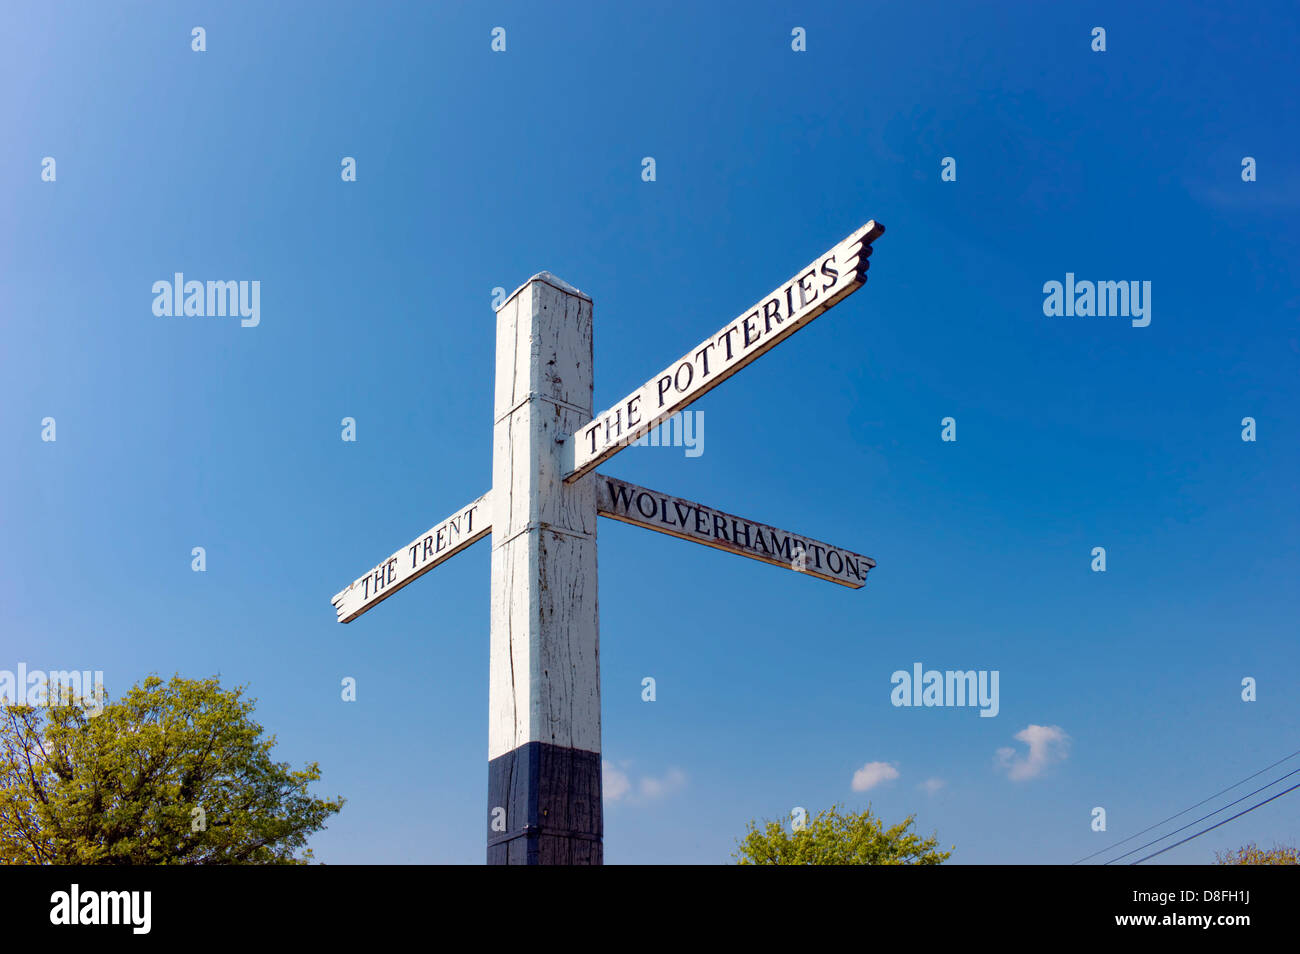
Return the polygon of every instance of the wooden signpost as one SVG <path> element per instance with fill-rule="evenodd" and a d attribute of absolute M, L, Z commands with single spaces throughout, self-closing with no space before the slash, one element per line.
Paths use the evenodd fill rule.
<path fill-rule="evenodd" d="M 489 764 L 487 854 L 488 864 L 598 864 L 603 862 L 603 834 L 596 528 L 598 514 L 854 588 L 862 588 L 874 560 L 841 548 L 591 471 L 842 300 L 864 284 L 873 242 L 885 229 L 871 220 L 742 314 L 601 415 L 593 413 L 592 304 L 590 297 L 544 271 L 518 288 L 498 310 L 492 489 L 371 569 L 332 599 L 339 622 L 351 622 L 396 591 L 485 536 L 492 535 L 489 688 Z"/>

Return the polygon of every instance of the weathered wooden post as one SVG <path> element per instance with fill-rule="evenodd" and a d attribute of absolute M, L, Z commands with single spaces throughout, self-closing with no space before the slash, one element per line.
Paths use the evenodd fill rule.
<path fill-rule="evenodd" d="M 340 623 L 350 622 L 491 532 L 492 540 L 490 666 L 488 864 L 602 864 L 603 838 L 596 534 L 597 516 L 605 516 L 860 590 L 875 562 L 869 557 L 695 502 L 595 474 L 594 468 L 720 384 L 864 285 L 873 243 L 885 230 L 873 220 L 862 226 L 708 339 L 600 415 L 593 415 L 592 302 L 586 295 L 544 271 L 526 282 L 498 309 L 492 488 L 353 581 L 331 599 Z"/>
<path fill-rule="evenodd" d="M 603 862 L 599 648 L 595 490 L 592 476 L 565 484 L 567 440 L 593 413 L 592 301 L 578 290 L 544 272 L 527 281 L 498 309 L 494 427 L 490 639 L 488 864 L 599 864 Z"/>

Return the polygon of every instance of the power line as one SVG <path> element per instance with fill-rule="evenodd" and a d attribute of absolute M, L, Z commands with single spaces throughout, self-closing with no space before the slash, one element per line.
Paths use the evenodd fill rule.
<path fill-rule="evenodd" d="M 1297 784 L 1220 822 L 1165 848 L 1129 864 L 1135 865 L 1165 852 L 1227 823 L 1290 792 L 1300 788 L 1300 783 Z"/>
<path fill-rule="evenodd" d="M 1219 813 L 1227 808 L 1239 803 L 1252 796 L 1293 775 L 1300 773 L 1300 769 L 1296 769 L 1239 798 L 1204 815 L 1172 831 L 1106 862 L 1105 864 L 1110 864 L 1153 845 Z"/>
<path fill-rule="evenodd" d="M 1076 861 L 1071 864 L 1078 864 L 1109 851 L 1166 823 L 1198 807 L 1277 766 L 1300 754 L 1300 748 L 1292 753 L 1256 772 L 1236 782 L 1224 789 L 1181 811 L 1115 843 Z"/>

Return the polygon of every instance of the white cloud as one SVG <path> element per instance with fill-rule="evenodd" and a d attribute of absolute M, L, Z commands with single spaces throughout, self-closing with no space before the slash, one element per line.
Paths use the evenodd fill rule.
<path fill-rule="evenodd" d="M 627 774 L 616 767 L 607 760 L 602 760 L 602 780 L 603 796 L 605 800 L 617 801 L 623 798 L 631 789 L 631 784 Z"/>
<path fill-rule="evenodd" d="M 606 760 L 602 760 L 602 782 L 604 799 L 608 801 L 624 801 L 636 803 L 663 799 L 685 788 L 687 783 L 687 773 L 676 767 L 670 767 L 661 778 L 647 775 L 634 780 L 625 769 L 632 763 L 625 761 L 617 765 Z"/>
<path fill-rule="evenodd" d="M 999 767 L 1007 769 L 1009 779 L 1017 781 L 1032 779 L 1039 775 L 1052 763 L 1063 760 L 1067 757 L 1070 738 L 1059 726 L 1030 725 L 1016 734 L 1014 738 L 1028 745 L 1028 752 L 1022 756 L 1018 756 L 1014 747 L 1002 747 L 997 750 L 996 763 Z"/>
<path fill-rule="evenodd" d="M 686 784 L 686 776 L 684 771 L 672 766 L 662 778 L 657 778 L 646 776 L 641 779 L 639 789 L 642 799 L 649 800 L 664 798 L 684 788 Z"/>
<path fill-rule="evenodd" d="M 866 791 L 885 781 L 892 780 L 899 777 L 899 772 L 892 764 L 884 762 L 869 762 L 855 772 L 852 781 L 852 790 L 856 792 Z"/>
<path fill-rule="evenodd" d="M 945 787 L 946 781 L 937 777 L 928 779 L 921 783 L 918 787 L 928 794 L 933 795 Z"/>

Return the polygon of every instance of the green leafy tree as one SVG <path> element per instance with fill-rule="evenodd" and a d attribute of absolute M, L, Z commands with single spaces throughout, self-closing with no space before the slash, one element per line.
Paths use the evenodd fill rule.
<path fill-rule="evenodd" d="M 151 676 L 117 702 L 58 699 L 50 707 L 5 706 L 0 715 L 0 862 L 25 864 L 301 864 L 312 860 L 305 840 L 343 806 L 343 799 L 325 800 L 310 796 L 307 788 L 321 776 L 316 762 L 297 772 L 271 758 L 275 737 L 262 737 L 263 727 L 251 719 L 255 701 L 243 698 L 243 689 L 223 690 L 216 679 L 196 680 Z"/>
<path fill-rule="evenodd" d="M 1261 849 L 1253 842 L 1235 851 L 1216 852 L 1215 863 L 1222 865 L 1300 865 L 1300 853 L 1295 846 L 1275 845 L 1270 849 Z"/>
<path fill-rule="evenodd" d="M 840 812 L 837 805 L 820 812 L 801 830 L 789 833 L 780 822 L 767 821 L 762 828 L 753 820 L 733 857 L 742 865 L 850 865 L 939 864 L 950 858 L 951 852 L 939 850 L 937 837 L 923 838 L 911 831 L 915 816 L 911 814 L 902 822 L 887 829 L 879 818 L 872 814 L 870 806 L 862 813 Z"/>

